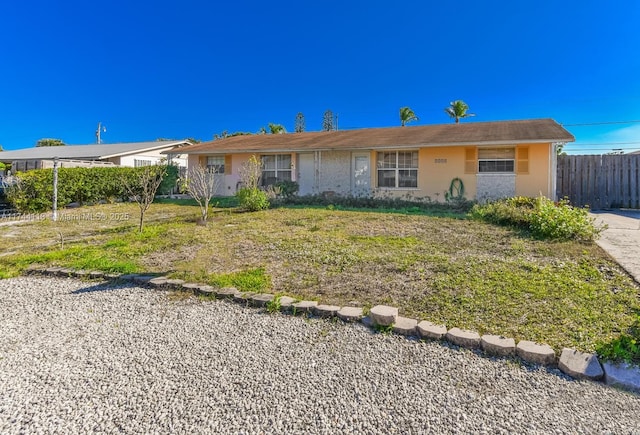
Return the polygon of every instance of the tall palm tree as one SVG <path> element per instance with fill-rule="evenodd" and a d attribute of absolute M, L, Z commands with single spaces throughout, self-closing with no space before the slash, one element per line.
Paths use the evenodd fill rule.
<path fill-rule="evenodd" d="M 283 125 L 279 124 L 277 124 L 269 123 L 268 126 L 271 134 L 282 134 L 286 133 L 286 130 Z"/>
<path fill-rule="evenodd" d="M 401 126 L 405 126 L 406 123 L 417 120 L 419 119 L 411 108 L 407 107 L 401 107 L 400 110 L 400 114 Z"/>
<path fill-rule="evenodd" d="M 465 118 L 473 116 L 476 114 L 468 113 L 469 107 L 464 101 L 460 100 L 455 101 L 451 102 L 449 107 L 445 108 L 444 111 L 453 119 L 454 119 L 457 124 L 461 118 Z"/>

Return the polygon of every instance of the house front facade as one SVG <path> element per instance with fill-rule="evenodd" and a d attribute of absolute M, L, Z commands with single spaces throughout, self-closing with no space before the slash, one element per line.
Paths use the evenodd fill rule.
<path fill-rule="evenodd" d="M 281 181 L 296 181 L 299 186 L 299 195 L 327 194 L 359 196 L 392 196 L 441 201 L 450 196 L 482 201 L 518 195 L 525 196 L 543 195 L 553 199 L 555 192 L 557 146 L 574 140 L 573 136 L 560 125 L 551 119 L 364 129 L 356 130 L 268 135 L 237 136 L 181 148 L 180 152 L 188 155 L 188 167 L 199 165 L 214 169 L 223 178 L 219 195 L 234 195 L 241 186 L 239 170 L 251 156 L 258 156 L 262 163 L 261 183 L 265 186 Z"/>

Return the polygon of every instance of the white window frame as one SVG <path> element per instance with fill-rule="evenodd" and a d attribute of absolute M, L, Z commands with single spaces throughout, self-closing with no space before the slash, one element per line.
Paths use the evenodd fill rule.
<path fill-rule="evenodd" d="M 516 147 L 495 147 L 493 148 L 478 148 L 478 173 L 481 174 L 497 174 L 495 173 L 511 174 L 515 173 L 516 163 Z"/>
<path fill-rule="evenodd" d="M 377 185 L 378 188 L 394 189 L 418 189 L 419 159 L 419 155 L 418 150 L 395 150 L 393 151 L 382 151 L 377 153 L 376 167 Z M 403 185 L 402 181 L 401 173 L 406 171 L 409 172 L 415 172 L 415 176 L 408 178 L 416 181 L 409 186 Z M 385 172 L 393 174 L 394 186 L 380 184 L 385 178 L 380 175 Z M 410 165 L 406 166 L 406 154 L 410 153 Z M 400 156 L 402 153 L 405 160 L 401 163 Z M 392 161 L 387 160 L 391 157 Z"/>
<path fill-rule="evenodd" d="M 291 154 L 269 154 L 267 155 L 261 155 L 262 171 L 262 176 L 261 185 L 266 186 L 273 183 L 268 183 L 267 180 L 272 179 L 276 179 L 275 183 L 282 181 L 292 181 L 292 164 L 293 160 Z M 265 161 L 270 158 L 274 158 L 274 163 L 273 167 L 266 168 Z M 266 177 L 264 173 L 273 173 L 273 177 Z"/>
<path fill-rule="evenodd" d="M 134 167 L 140 167 L 151 166 L 153 165 L 153 161 L 152 160 L 140 159 L 135 159 L 134 157 Z"/>
<path fill-rule="evenodd" d="M 209 171 L 214 170 L 216 174 L 225 174 L 225 156 L 207 156 L 206 165 L 206 169 Z"/>

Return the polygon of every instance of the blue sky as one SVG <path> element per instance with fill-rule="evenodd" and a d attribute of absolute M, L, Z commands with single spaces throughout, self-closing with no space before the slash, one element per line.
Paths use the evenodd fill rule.
<path fill-rule="evenodd" d="M 339 128 L 399 126 L 399 107 L 410 106 L 421 119 L 412 125 L 451 122 L 443 110 L 454 99 L 466 100 L 477 121 L 550 117 L 565 125 L 578 139 L 566 149 L 573 153 L 640 149 L 640 122 L 612 124 L 640 120 L 640 1 L 569 0 L 469 1 L 446 2 L 418 1 L 249 1 L 217 2 L 194 0 L 171 1 L 23 0 L 0 3 L 0 143 L 5 150 L 29 147 L 42 137 L 59 138 L 70 144 L 93 143 L 99 120 L 107 127 L 103 142 L 121 142 L 193 137 L 204 141 L 225 130 L 255 132 L 272 121 L 293 132 L 296 113 L 304 113 L 307 131 L 320 130 L 324 111 L 330 109 L 339 116 Z"/>

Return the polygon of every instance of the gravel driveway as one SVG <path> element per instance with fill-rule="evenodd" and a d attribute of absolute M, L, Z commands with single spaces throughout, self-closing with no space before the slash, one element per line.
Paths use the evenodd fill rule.
<path fill-rule="evenodd" d="M 527 367 L 514 360 L 494 360 L 438 344 L 373 333 L 361 325 L 348 325 L 335 321 L 266 314 L 228 302 L 190 299 L 171 301 L 165 292 L 124 285 L 95 284 L 69 279 L 25 277 L 0 281 L 0 434 L 29 433 L 252 433 L 449 433 L 453 432 L 502 433 L 640 433 L 640 397 L 590 382 L 573 381 L 557 371 Z"/>

